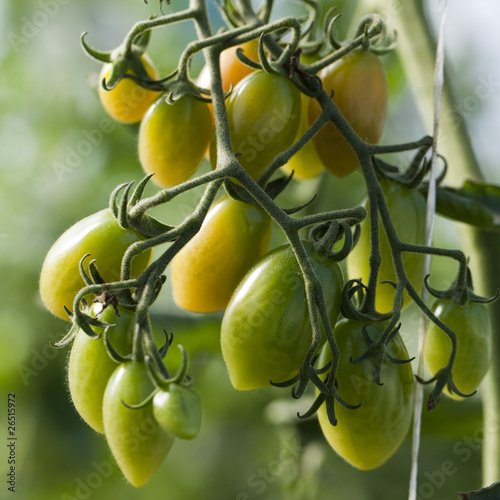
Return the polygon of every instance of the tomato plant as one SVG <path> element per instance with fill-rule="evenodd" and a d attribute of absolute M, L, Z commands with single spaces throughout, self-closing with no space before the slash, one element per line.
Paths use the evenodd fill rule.
<path fill-rule="evenodd" d="M 376 55 L 367 51 L 354 51 L 323 69 L 318 75 L 326 91 L 333 94 L 332 99 L 344 117 L 359 136 L 369 143 L 377 143 L 381 137 L 385 121 L 388 96 L 386 77 L 382 64 Z M 316 151 L 326 169 L 337 177 L 343 177 L 351 173 L 359 167 L 359 160 L 353 149 L 333 123 L 328 123 L 314 137 L 312 141 Z M 309 126 L 320 115 L 321 109 L 316 100 L 310 98 L 307 113 Z"/>
<path fill-rule="evenodd" d="M 485 304 L 470 301 L 465 305 L 461 305 L 453 299 L 437 299 L 433 305 L 433 311 L 437 317 L 453 330 L 457 338 L 457 352 L 452 371 L 453 380 L 457 388 L 464 394 L 469 394 L 475 391 L 477 387 L 487 372 L 491 361 L 492 341 L 492 330 L 489 316 Z M 434 323 L 429 322 L 425 339 L 424 355 L 425 363 L 432 377 L 448 364 L 451 351 L 451 339 Z M 446 395 L 456 400 L 464 400 L 461 396 L 451 391 L 446 386 L 443 391 Z"/>
<path fill-rule="evenodd" d="M 212 135 L 212 120 L 207 104 L 189 95 L 185 95 L 172 103 L 167 102 L 166 96 L 162 95 L 149 109 L 141 123 L 138 140 L 139 154 L 140 161 L 146 173 L 154 173 L 153 181 L 164 188 L 174 186 L 190 178 L 200 165 Z"/>
<path fill-rule="evenodd" d="M 394 226 L 400 240 L 407 243 L 420 244 L 425 243 L 425 217 L 426 205 L 425 200 L 420 192 L 409 189 L 398 183 L 387 180 L 382 185 Z M 386 313 L 393 309 L 394 296 L 395 292 L 393 285 L 387 282 L 396 282 L 396 276 L 391 253 L 391 246 L 383 230 L 381 221 L 379 222 L 380 238 L 380 252 L 382 260 L 379 272 L 376 296 L 376 307 L 379 312 Z M 357 244 L 347 259 L 348 276 L 353 279 L 361 278 L 365 284 L 368 283 L 370 268 L 369 260 L 371 249 L 369 217 L 361 225 L 361 234 Z M 422 291 L 423 283 L 424 255 L 416 253 L 405 253 L 402 257 L 408 278 L 418 292 Z M 410 301 L 409 296 L 405 292 L 404 305 L 408 305 Z M 370 215 L 370 207 L 367 203 L 367 210 Z"/>
<path fill-rule="evenodd" d="M 189 8 L 135 23 L 119 47 L 105 54 L 81 45 L 97 60 L 111 62 L 110 87 L 132 66 L 136 72 L 120 83 L 143 85 L 161 93 L 142 118 L 138 136 L 139 159 L 147 175 L 131 193 L 132 182 L 120 185 L 112 194 L 109 209 L 76 224 L 51 249 L 42 270 L 41 295 L 48 308 L 62 316 L 64 304 L 73 304 L 71 331 L 57 344 L 64 345 L 76 334 L 69 365 L 71 394 L 82 416 L 97 430 L 104 430 L 109 445 L 127 479 L 137 487 L 148 481 L 159 467 L 176 437 L 191 439 L 198 434 L 201 418 L 200 403 L 188 370 L 186 350 L 178 374 L 171 377 L 167 362 L 173 337 L 169 331 L 165 345 L 158 344 L 147 319 L 155 301 L 163 315 L 163 285 L 172 283 L 173 298 L 179 307 L 206 314 L 226 308 L 221 323 L 221 347 L 231 383 L 238 391 L 269 387 L 291 387 L 293 398 L 300 399 L 313 384 L 317 394 L 303 418 L 318 413 L 321 428 L 330 446 L 355 467 L 368 471 L 381 465 L 395 452 L 408 430 L 412 414 L 413 373 L 399 331 L 406 319 L 401 310 L 412 300 L 430 321 L 447 335 L 429 335 L 426 350 L 442 356 L 430 382 L 435 382 L 427 407 L 434 408 L 443 390 L 455 393 L 475 388 L 486 371 L 463 354 L 489 362 L 486 317 L 471 305 L 462 319 L 460 308 L 445 315 L 446 306 L 430 311 L 421 295 L 422 286 L 441 300 L 460 292 L 460 304 L 488 301 L 470 292 L 468 260 L 462 251 L 426 245 L 425 196 L 436 194 L 437 211 L 456 220 L 490 229 L 498 229 L 499 190 L 485 183 L 467 183 L 461 188 L 445 186 L 446 168 L 436 176 L 437 136 L 379 146 L 387 104 L 387 81 L 378 56 L 392 49 L 395 40 L 379 15 L 363 16 L 352 38 L 338 42 L 334 26 L 338 16 L 327 13 L 322 28 L 319 2 L 302 0 L 306 17 L 273 20 L 273 0 L 264 1 L 257 11 L 249 0 L 225 1 L 219 6 L 227 26 L 214 34 L 205 0 L 190 0 Z M 277 172 L 294 170 L 298 180 L 318 175 L 324 167 L 339 178 L 361 166 L 370 204 L 321 211 L 303 194 L 318 183 L 302 186 Z M 154 79 L 137 64 L 153 30 L 187 20 L 194 22 L 197 39 L 186 45 L 172 74 Z M 459 264 L 454 291 L 434 291 L 424 279 L 425 255 L 450 259 Z M 148 215 L 166 204 L 165 217 L 171 218 L 177 209 L 176 198 L 191 193 L 189 213 L 173 225 Z M 210 78 L 194 83 L 190 75 L 193 59 L 203 56 Z M 210 149 L 213 169 L 194 175 L 209 145 L 214 125 L 216 134 Z M 287 243 L 266 253 L 270 242 L 271 220 Z M 87 307 L 87 291 L 108 307 L 101 317 Z M 134 257 L 132 279 L 129 271 L 133 250 L 155 249 L 155 261 L 148 265 L 151 250 Z M 244 46 L 249 68 L 235 58 L 237 44 L 249 40 Z M 150 175 L 162 189 L 145 197 Z M 87 275 L 82 258 L 88 252 L 96 259 Z M 209 86 L 217 120 L 212 120 L 205 90 Z M 338 263 L 345 259 L 350 280 L 345 283 Z M 110 307 L 125 311 L 122 324 Z M 120 341 L 111 337 L 122 329 L 126 331 Z M 215 203 L 224 187 L 229 196 Z M 400 166 L 389 163 L 396 153 Z M 410 162 L 401 158 L 412 151 Z"/>
<path fill-rule="evenodd" d="M 293 142 L 297 133 L 301 110 L 301 100 L 300 93 L 290 79 L 282 75 L 269 74 L 263 71 L 255 71 L 240 81 L 229 98 L 227 104 L 227 111 L 232 145 L 234 152 L 239 154 L 238 159 L 245 170 L 255 179 L 261 174 L 278 153 L 288 148 Z M 211 160 L 213 166 L 216 162 L 215 151 L 211 151 Z"/>
<path fill-rule="evenodd" d="M 129 482 L 136 487 L 140 487 L 151 479 L 163 462 L 173 443 L 174 437 L 160 426 L 154 417 L 151 404 L 139 409 L 128 408 L 124 403 L 130 406 L 141 403 L 154 389 L 144 363 L 135 361 L 129 361 L 118 366 L 108 382 L 104 395 L 103 406 L 103 419 L 106 438 L 112 452 L 121 470 Z"/>
<path fill-rule="evenodd" d="M 122 228 L 109 209 L 105 209 L 79 221 L 62 234 L 48 252 L 43 264 L 40 277 L 40 294 L 43 302 L 49 311 L 63 319 L 69 319 L 64 307 L 72 310 L 75 296 L 85 285 L 79 271 L 79 261 L 87 254 L 96 261 L 97 267 L 104 281 L 111 282 L 119 279 L 122 258 L 125 252 L 131 244 L 146 239 L 135 230 Z M 132 277 L 137 277 L 147 266 L 151 257 L 151 250 L 147 250 L 133 258 L 131 271 Z"/>
<path fill-rule="evenodd" d="M 107 113 L 114 119 L 120 122 L 129 124 L 137 122 L 141 120 L 151 105 L 158 96 L 158 92 L 144 88 L 134 81 L 124 77 L 115 87 L 110 90 L 105 90 L 100 84 L 99 89 L 99 96 L 102 104 Z M 157 72 L 150 58 L 145 53 L 141 57 L 141 61 L 147 74 L 153 79 L 159 78 Z M 112 69 L 111 62 L 103 65 L 99 78 L 99 82 L 107 81 L 111 73 Z M 132 70 L 128 70 L 128 74 L 135 74 Z"/>
<path fill-rule="evenodd" d="M 78 330 L 72 345 L 68 362 L 68 384 L 72 400 L 77 411 L 86 423 L 100 433 L 104 433 L 102 411 L 104 394 L 108 381 L 118 365 L 109 354 L 103 338 L 104 328 L 92 327 L 99 338 L 92 338 L 82 330 Z M 132 351 L 132 341 L 135 315 L 133 311 L 120 307 L 115 311 L 113 307 L 108 306 L 101 312 L 102 304 L 96 303 L 93 307 L 93 315 L 98 314 L 99 320 L 110 325 L 106 333 L 108 340 L 114 349 L 122 356 L 130 355 Z"/>
<path fill-rule="evenodd" d="M 277 248 L 266 255 L 249 270 L 232 296 L 224 315 L 221 330 L 221 343 L 223 356 L 233 385 L 237 390 L 246 390 L 270 386 L 272 382 L 282 382 L 296 375 L 312 342 L 312 334 L 304 285 L 299 266 L 291 247 L 287 245 Z M 313 268 L 321 283 L 325 284 L 325 302 L 331 321 L 335 322 L 340 310 L 340 303 L 343 280 L 341 270 L 336 262 L 317 256 L 310 244 L 306 243 L 305 247 L 312 262 Z"/>
<path fill-rule="evenodd" d="M 234 290 L 246 272 L 268 249 L 272 228 L 270 216 L 260 207 L 225 197 L 210 210 L 199 232 L 173 259 L 171 268 L 174 299 L 179 306 L 191 311 L 204 313 L 217 311 L 225 308 Z"/>
<path fill-rule="evenodd" d="M 370 325 L 356 321 L 343 319 L 334 328 L 334 335 L 340 351 L 340 361 L 336 377 L 340 396 L 351 405 L 361 405 L 355 409 L 347 409 L 337 404 L 336 412 L 338 423 L 334 427 L 328 420 L 324 403 L 318 411 L 318 418 L 323 434 L 332 448 L 349 463 L 362 470 L 369 470 L 379 466 L 386 462 L 399 446 L 407 433 L 411 422 L 413 405 L 413 375 L 410 363 L 394 364 L 386 360 L 382 361 L 381 376 L 382 385 L 377 385 L 373 378 L 373 361 L 367 361 L 361 364 L 353 364 L 352 360 L 362 355 L 368 349 L 361 330 L 366 327 L 373 342 L 379 341 L 386 325 L 375 323 Z M 401 337 L 398 332 L 388 346 L 388 353 L 396 359 L 408 360 L 408 353 Z M 331 352 L 325 344 L 318 363 L 319 367 L 326 366 L 331 359 Z"/>

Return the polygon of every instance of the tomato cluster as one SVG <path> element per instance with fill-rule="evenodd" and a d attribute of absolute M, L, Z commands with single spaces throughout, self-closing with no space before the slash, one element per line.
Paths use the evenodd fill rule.
<path fill-rule="evenodd" d="M 170 264 L 173 299 L 179 307 L 198 314 L 222 311 L 221 349 L 232 385 L 238 390 L 291 385 L 312 381 L 316 388 L 315 410 L 325 439 L 337 453 L 354 466 L 367 471 L 381 465 L 394 453 L 408 432 L 412 414 L 413 373 L 403 339 L 389 319 L 411 300 L 407 293 L 397 305 L 394 288 L 403 271 L 409 289 L 419 294 L 423 287 L 424 254 L 398 251 L 393 239 L 415 247 L 424 245 L 426 204 L 423 195 L 395 174 L 385 176 L 377 169 L 380 193 L 385 205 L 366 206 L 367 218 L 328 217 L 328 229 L 317 239 L 312 231 L 310 241 L 299 235 L 288 244 L 269 250 L 273 223 L 284 217 L 284 211 L 272 209 L 273 188 L 286 183 L 281 178 L 266 184 L 264 171 L 296 142 L 324 112 L 313 95 L 311 81 L 322 82 L 323 107 L 331 106 L 326 91 L 343 118 L 344 130 L 350 128 L 367 144 L 376 144 L 382 136 L 387 104 L 387 83 L 382 64 L 374 52 L 359 47 L 313 75 L 302 75 L 305 88 L 293 80 L 294 65 L 288 72 L 257 65 L 257 40 L 221 52 L 220 62 L 223 90 L 230 93 L 225 103 L 231 149 L 244 171 L 215 180 L 220 183 L 202 210 L 203 221 L 193 215 L 183 221 L 184 235 L 137 209 L 147 179 L 132 200 L 120 204 L 112 197 L 111 208 L 87 217 L 68 229 L 51 247 L 41 269 L 40 290 L 43 303 L 56 315 L 74 322 L 66 341 L 73 340 L 68 366 L 68 384 L 74 406 L 85 422 L 99 433 L 103 433 L 126 479 L 137 488 L 148 481 L 161 465 L 176 438 L 194 439 L 201 427 L 201 402 L 187 375 L 187 357 L 177 375 L 170 378 L 163 360 L 172 339 L 161 350 L 155 343 L 147 310 L 161 291 L 166 266 Z M 196 171 L 208 150 L 215 178 L 229 158 L 217 158 L 218 146 L 212 138 L 214 124 L 212 107 L 198 92 L 159 92 L 154 85 L 142 87 L 131 69 L 110 91 L 104 85 L 114 72 L 112 64 L 102 67 L 100 97 L 107 112 L 121 123 L 140 123 L 138 130 L 139 160 L 146 171 L 160 187 L 182 186 Z M 455 332 L 458 344 L 456 359 L 444 393 L 458 399 L 474 390 L 486 373 L 491 345 L 491 328 L 483 305 L 473 301 L 465 303 L 442 299 L 436 303 L 425 347 L 425 360 L 432 377 L 446 371 L 452 351 L 450 341 L 438 326 L 440 320 Z M 358 169 L 360 156 L 331 120 L 281 167 L 302 181 L 326 171 L 341 178 Z M 379 276 L 371 291 L 374 304 L 352 301 L 356 290 L 366 290 L 374 265 L 373 241 L 378 241 Z M 139 59 L 148 78 L 160 85 L 153 63 L 143 53 Z M 159 260 L 150 265 L 152 246 L 173 243 Z M 196 82 L 205 92 L 211 88 L 210 74 L 204 69 Z M 386 230 L 388 221 L 378 216 L 382 206 L 393 227 L 391 243 Z M 345 257 L 349 283 L 345 283 L 338 261 Z M 237 47 L 254 63 L 247 67 L 237 56 Z M 216 200 L 217 191 L 224 181 L 228 194 Z M 253 194 L 248 185 L 248 177 L 257 182 Z M 103 293 L 86 294 L 85 285 Z M 347 252 L 335 250 L 343 239 Z M 131 245 L 138 250 L 129 262 Z M 360 236 L 351 229 L 359 222 Z"/>

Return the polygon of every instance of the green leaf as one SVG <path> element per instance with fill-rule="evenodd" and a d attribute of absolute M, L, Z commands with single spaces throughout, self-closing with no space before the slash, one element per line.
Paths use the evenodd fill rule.
<path fill-rule="evenodd" d="M 473 491 L 465 493 L 461 492 L 458 493 L 460 500 L 498 500 L 500 497 L 500 482 L 497 482 L 487 487 L 477 491 Z"/>
<path fill-rule="evenodd" d="M 466 181 L 462 188 L 438 187 L 436 193 L 436 211 L 441 215 L 457 221 L 488 229 L 500 229 L 500 186 L 472 181 Z M 428 186 L 425 185 L 420 188 L 425 193 L 427 192 Z"/>

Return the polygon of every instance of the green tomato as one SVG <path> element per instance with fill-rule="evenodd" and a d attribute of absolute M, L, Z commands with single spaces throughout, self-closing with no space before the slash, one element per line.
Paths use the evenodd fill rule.
<path fill-rule="evenodd" d="M 78 330 L 71 349 L 68 364 L 68 383 L 71 397 L 76 409 L 85 422 L 98 432 L 103 433 L 104 429 L 102 413 L 103 399 L 107 383 L 118 365 L 110 356 L 102 337 L 104 328 L 93 327 L 94 331 L 100 335 L 98 339 L 91 338 L 82 330 Z M 133 333 L 135 316 L 134 312 L 119 306 L 117 316 L 113 307 L 109 306 L 97 316 L 99 320 L 114 325 L 108 329 L 107 335 L 112 346 L 120 355 L 125 356 L 130 354 L 132 350 Z M 94 304 L 92 316 L 101 309 L 102 304 Z"/>
<path fill-rule="evenodd" d="M 121 262 L 124 254 L 130 245 L 136 242 L 146 240 L 143 236 L 135 230 L 122 228 L 114 217 L 109 209 L 105 209 L 79 221 L 62 234 L 49 251 L 42 266 L 40 281 L 40 292 L 42 300 L 48 310 L 62 319 L 69 320 L 63 306 L 72 311 L 75 296 L 85 285 L 79 271 L 79 263 L 84 254 L 90 254 L 90 259 L 96 259 L 96 265 L 103 279 L 107 282 L 117 281 L 120 277 Z M 136 278 L 142 273 L 149 263 L 151 256 L 151 249 L 133 257 L 131 277 Z"/>
<path fill-rule="evenodd" d="M 163 94 L 151 107 L 142 120 L 139 132 L 138 143 L 140 161 L 146 173 L 154 173 L 152 180 L 160 186 L 165 188 L 177 185 L 189 179 L 199 167 L 201 163 L 212 136 L 212 118 L 207 104 L 189 95 L 185 95 L 172 104 L 167 103 Z"/>
<path fill-rule="evenodd" d="M 108 91 L 102 87 L 101 82 L 108 79 L 111 73 L 112 65 L 109 63 L 103 65 L 99 79 L 99 95 L 102 105 L 110 116 L 117 121 L 128 124 L 137 122 L 141 120 L 150 106 L 158 96 L 158 92 L 144 88 L 129 78 L 124 78 L 112 89 Z M 153 79 L 158 79 L 158 74 L 150 58 L 144 53 L 141 58 L 146 73 Z M 127 72 L 133 75 L 135 73 L 131 70 Z"/>
<path fill-rule="evenodd" d="M 381 374 L 381 387 L 373 381 L 373 363 L 371 359 L 356 365 L 349 361 L 361 355 L 369 348 L 361 335 L 364 323 L 343 319 L 335 326 L 334 335 L 340 351 L 340 360 L 336 377 L 340 398 L 352 405 L 362 405 L 356 409 L 347 409 L 336 403 L 335 407 L 337 422 L 337 426 L 332 426 L 327 417 L 325 402 L 318 411 L 318 418 L 323 433 L 330 446 L 343 458 L 352 465 L 362 470 L 371 470 L 385 463 L 399 446 L 408 432 L 412 417 L 413 407 L 413 377 L 411 364 L 392 364 L 387 361 L 382 361 Z M 398 332 L 388 347 L 388 353 L 396 358 L 408 360 L 408 352 Z M 373 341 L 379 340 L 384 329 L 384 324 L 376 323 L 368 326 L 368 332 Z M 318 362 L 319 367 L 325 366 L 331 359 L 331 349 L 325 344 Z"/>
<path fill-rule="evenodd" d="M 184 439 L 192 439 L 198 435 L 201 425 L 202 412 L 201 411 L 201 403 L 198 394 L 188 387 L 173 383 L 169 385 L 168 390 L 159 390 L 155 395 L 153 399 L 153 414 L 160 426 L 168 432 L 177 437 Z"/>
<path fill-rule="evenodd" d="M 389 210 L 394 226 L 400 240 L 406 243 L 423 245 L 425 241 L 426 206 L 425 197 L 418 191 L 409 189 L 396 182 L 387 180 L 382 182 L 382 187 L 387 200 Z M 381 222 L 379 220 L 380 252 L 382 259 L 376 291 L 376 309 L 382 313 L 390 312 L 393 308 L 395 291 L 393 285 L 382 281 L 389 281 L 396 282 L 396 277 L 390 247 Z M 367 203 L 368 216 L 361 224 L 361 233 L 359 241 L 347 258 L 347 267 L 349 279 L 356 279 L 361 278 L 364 284 L 368 283 L 370 268 L 369 260 L 371 251 L 370 230 L 370 210 L 369 203 Z M 424 254 L 406 253 L 402 256 L 408 278 L 418 293 L 422 291 L 424 271 Z M 410 303 L 410 298 L 405 290 L 403 307 Z"/>
<path fill-rule="evenodd" d="M 332 99 L 343 116 L 359 136 L 368 143 L 375 144 L 380 140 L 384 126 L 387 106 L 388 94 L 387 82 L 384 69 L 378 57 L 373 53 L 365 51 L 355 51 L 350 53 L 321 70 L 318 76 L 322 80 L 323 86 L 328 93 L 333 92 Z M 359 167 L 358 158 L 351 146 L 333 123 L 328 123 L 313 137 L 312 142 L 317 153 L 327 170 L 337 177 L 343 177 L 351 173 Z M 321 108 L 316 99 L 309 99 L 307 125 L 311 125 L 321 113 Z"/>
<path fill-rule="evenodd" d="M 149 481 L 162 464 L 174 441 L 174 437 L 163 429 L 154 418 L 153 411 L 151 403 L 140 409 L 133 409 L 126 407 L 123 403 L 130 405 L 136 405 L 143 402 L 153 392 L 154 387 L 151 381 L 145 363 L 130 361 L 119 366 L 110 378 L 104 395 L 103 408 L 103 417 L 105 434 L 110 448 L 118 464 L 126 479 L 135 487 L 140 487 Z"/>
<path fill-rule="evenodd" d="M 301 113 L 301 93 L 288 77 L 272 74 L 261 71 L 255 71 L 241 80 L 230 96 L 227 103 L 227 112 L 233 152 L 239 154 L 238 159 L 243 167 L 253 179 L 257 179 L 278 153 L 282 152 L 293 144 L 297 134 Z M 215 149 L 211 149 L 211 156 L 212 166 L 216 164 Z"/>
<path fill-rule="evenodd" d="M 492 327 L 486 306 L 482 303 L 470 302 L 463 306 L 451 299 L 437 299 L 433 306 L 433 312 L 441 321 L 453 330 L 457 338 L 457 352 L 452 371 L 453 380 L 458 390 L 465 394 L 469 394 L 475 391 L 488 370 L 492 359 Z M 428 320 L 424 349 L 424 360 L 430 375 L 434 376 L 439 370 L 445 367 L 448 363 L 451 352 L 451 339 L 434 323 Z M 456 400 L 464 400 L 461 396 L 450 392 L 446 386 L 443 393 Z"/>
<path fill-rule="evenodd" d="M 297 374 L 303 362 L 304 357 L 312 342 L 312 334 L 303 278 L 295 256 L 290 245 L 284 245 L 267 254 L 250 269 L 232 296 L 223 318 L 221 330 L 221 341 L 222 351 L 232 384 L 237 390 L 248 390 L 267 386 L 290 379 Z M 343 282 L 342 273 L 337 263 L 319 256 L 314 250 L 312 244 L 303 242 L 316 275 L 322 284 L 327 308 L 330 320 L 335 324 L 340 308 Z"/>
<path fill-rule="evenodd" d="M 225 197 L 210 209 L 200 230 L 182 249 L 173 259 L 171 269 L 174 301 L 181 307 L 188 310 L 201 313 L 214 312 L 225 308 L 233 292 L 247 271 L 268 249 L 271 235 L 272 223 L 270 216 L 260 207 L 235 200 L 229 197 Z"/>

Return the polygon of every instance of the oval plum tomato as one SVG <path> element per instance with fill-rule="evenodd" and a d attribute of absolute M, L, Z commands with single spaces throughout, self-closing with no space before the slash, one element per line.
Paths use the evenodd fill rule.
<path fill-rule="evenodd" d="M 274 250 L 267 254 L 250 269 L 235 291 L 224 314 L 221 329 L 221 341 L 222 351 L 232 384 L 236 390 L 247 390 L 270 386 L 272 382 L 282 382 L 291 378 L 297 374 L 312 341 L 312 334 L 303 278 L 295 256 L 290 245 L 285 245 Z M 338 264 L 331 260 L 318 256 L 309 242 L 303 242 L 316 275 L 322 284 L 326 304 L 331 322 L 335 323 L 340 310 L 343 281 L 342 273 Z"/>
<path fill-rule="evenodd" d="M 173 259 L 171 267 L 174 300 L 180 307 L 195 312 L 204 313 L 217 311 L 225 308 L 238 284 L 248 270 L 268 249 L 271 235 L 272 223 L 270 216 L 260 207 L 235 200 L 229 197 L 224 197 L 210 210 L 200 230 L 182 249 Z"/>
<path fill-rule="evenodd" d="M 336 377 L 340 397 L 350 405 L 362 405 L 355 409 L 347 409 L 335 403 L 337 426 L 332 426 L 327 417 L 326 404 L 322 404 L 318 411 L 318 418 L 323 433 L 330 446 L 343 458 L 353 466 L 363 470 L 373 469 L 383 464 L 397 450 L 407 433 L 411 422 L 413 407 L 413 375 L 410 363 L 396 365 L 383 360 L 381 370 L 381 387 L 373 381 L 373 363 L 370 359 L 355 365 L 350 360 L 362 355 L 368 347 L 362 336 L 363 323 L 344 319 L 335 326 L 334 335 L 340 351 L 340 360 Z M 398 359 L 408 359 L 408 353 L 399 332 L 388 345 L 388 353 Z M 368 326 L 368 332 L 373 341 L 379 340 L 384 329 L 384 325 L 376 323 Z M 331 359 L 331 349 L 325 344 L 317 366 L 324 367 Z"/>
<path fill-rule="evenodd" d="M 308 141 L 288 162 L 287 164 L 283 166 L 283 170 L 289 174 L 294 170 L 294 178 L 301 180 L 309 179 L 318 175 L 324 171 L 323 165 L 315 150 L 312 141 Z M 307 120 L 307 111 L 310 98 L 302 93 L 301 98 L 302 105 L 301 106 L 302 112 L 298 132 L 295 141 L 301 138 L 308 129 L 309 127 Z"/>
<path fill-rule="evenodd" d="M 122 228 L 114 217 L 109 209 L 105 209 L 79 221 L 62 234 L 49 250 L 42 267 L 40 279 L 40 292 L 42 300 L 48 310 L 60 318 L 69 320 L 63 306 L 71 310 L 76 293 L 86 286 L 79 272 L 79 262 L 84 255 L 89 253 L 92 259 L 96 259 L 96 265 L 103 279 L 107 282 L 119 280 L 122 257 L 130 245 L 145 238 L 135 230 Z M 132 258 L 132 278 L 138 277 L 148 265 L 152 251 L 148 250 Z"/>
<path fill-rule="evenodd" d="M 375 54 L 365 51 L 356 51 L 350 53 L 322 70 L 318 75 L 322 81 L 324 89 L 328 92 L 333 92 L 332 99 L 344 117 L 360 137 L 367 142 L 373 144 L 378 142 L 382 134 L 386 114 L 388 94 L 387 83 L 383 66 Z M 333 123 L 328 123 L 312 139 L 314 146 L 326 169 L 338 177 L 344 177 L 359 167 L 359 161 L 353 149 Z M 312 124 L 321 113 L 321 109 L 316 99 L 310 99 L 308 109 L 308 126 Z"/>
<path fill-rule="evenodd" d="M 227 104 L 227 112 L 233 151 L 239 154 L 238 159 L 243 167 L 253 179 L 257 179 L 274 158 L 278 154 L 292 145 L 297 133 L 301 112 L 301 101 L 300 92 L 290 79 L 285 76 L 267 73 L 263 71 L 255 71 L 240 81 L 229 98 Z M 211 149 L 211 158 L 212 166 L 216 165 L 215 148 Z"/>
<path fill-rule="evenodd" d="M 188 387 L 173 383 L 169 385 L 168 390 L 159 390 L 155 395 L 153 399 L 153 413 L 156 420 L 163 429 L 175 436 L 184 439 L 193 439 L 198 435 L 201 425 L 201 403 L 198 394 Z"/>
<path fill-rule="evenodd" d="M 78 330 L 71 349 L 68 364 L 68 383 L 71 397 L 76 409 L 84 421 L 98 432 L 104 433 L 102 410 L 104 393 L 109 379 L 118 365 L 109 355 L 102 336 L 104 328 L 91 327 L 101 336 L 97 339 L 91 338 L 82 330 Z M 122 356 L 130 355 L 132 349 L 132 345 L 135 313 L 131 310 L 118 306 L 118 315 L 113 308 L 109 306 L 98 315 L 98 320 L 114 325 L 108 329 L 107 336 L 114 349 Z M 93 316 L 100 311 L 102 304 L 94 304 L 92 311 Z"/>
<path fill-rule="evenodd" d="M 133 486 L 140 487 L 150 480 L 163 462 L 173 443 L 174 437 L 163 429 L 154 418 L 151 403 L 140 409 L 127 408 L 124 403 L 131 406 L 140 404 L 155 390 L 151 381 L 145 363 L 130 361 L 118 366 L 109 381 L 105 391 L 103 403 L 103 417 L 105 433 L 110 449 L 125 477 Z"/>
<path fill-rule="evenodd" d="M 132 80 L 124 77 L 113 89 L 107 91 L 102 88 L 101 82 L 108 79 L 112 68 L 111 64 L 103 64 L 99 78 L 99 96 L 102 104 L 108 114 L 114 119 L 120 122 L 129 124 L 137 122 L 141 120 L 148 109 L 158 96 L 158 92 L 144 88 Z M 158 75 L 150 58 L 146 54 L 142 54 L 141 59 L 147 74 L 153 79 L 157 79 Z M 127 73 L 134 74 L 131 70 Z"/>
<path fill-rule="evenodd" d="M 433 311 L 438 318 L 453 330 L 457 338 L 457 352 L 452 371 L 453 380 L 458 390 L 465 394 L 470 394 L 475 390 L 487 372 L 492 359 L 492 328 L 486 306 L 482 303 L 470 302 L 463 306 L 451 299 L 437 299 L 433 306 Z M 424 359 L 431 377 L 448 364 L 451 348 L 451 342 L 448 336 L 436 325 L 428 320 L 424 349 Z M 446 386 L 443 392 L 448 396 L 456 400 L 461 400 L 465 398 L 450 392 Z"/>
<path fill-rule="evenodd" d="M 426 203 L 424 196 L 416 190 L 411 190 L 396 182 L 384 180 L 381 184 L 387 201 L 390 214 L 396 231 L 400 240 L 410 244 L 425 244 Z M 392 311 L 395 291 L 391 284 L 380 282 L 387 281 L 396 282 L 396 277 L 389 244 L 381 223 L 379 221 L 380 250 L 382 261 L 380 269 L 376 295 L 376 309 L 380 312 L 384 313 Z M 370 231 L 370 213 L 369 204 L 367 204 L 368 217 L 361 223 L 361 233 L 359 241 L 347 258 L 347 266 L 348 274 L 351 279 L 361 278 L 363 283 L 367 284 L 370 270 L 369 259 L 371 250 Z M 403 253 L 403 260 L 408 278 L 419 294 L 422 289 L 424 268 L 424 254 L 410 253 Z M 403 307 L 409 304 L 410 298 L 405 291 Z"/>
<path fill-rule="evenodd" d="M 186 181 L 199 167 L 212 135 L 212 120 L 207 104 L 189 95 L 185 95 L 172 104 L 167 103 L 163 94 L 150 108 L 142 120 L 139 132 L 138 144 L 140 161 L 146 173 L 154 173 L 153 181 L 161 187 L 171 187 Z"/>

